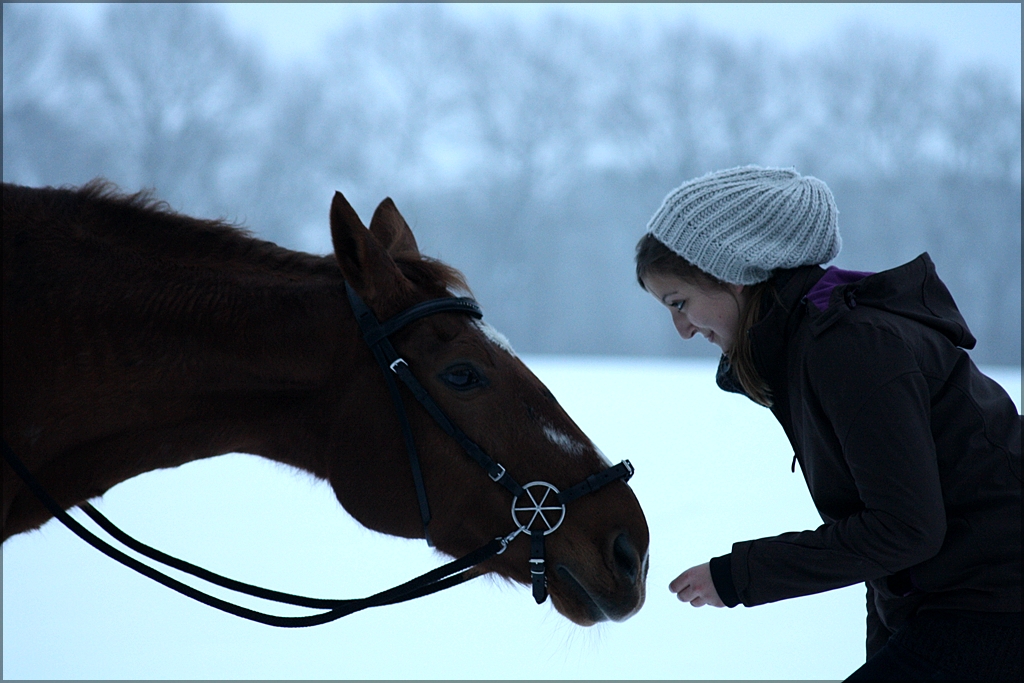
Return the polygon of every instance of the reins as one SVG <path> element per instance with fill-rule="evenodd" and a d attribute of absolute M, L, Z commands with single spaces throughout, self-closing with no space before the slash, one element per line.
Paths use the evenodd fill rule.
<path fill-rule="evenodd" d="M 56 519 L 89 544 L 120 563 L 188 597 L 225 612 L 259 623 L 280 627 L 305 627 L 327 623 L 369 607 L 395 604 L 443 590 L 470 579 L 469 570 L 503 552 L 519 533 L 528 533 L 531 539 L 530 568 L 533 595 L 538 605 L 546 600 L 545 537 L 556 530 L 565 518 L 566 504 L 619 479 L 627 482 L 634 470 L 627 459 L 561 492 L 548 482 L 536 481 L 520 486 L 504 467 L 492 459 L 447 417 L 412 373 L 406 361 L 395 350 L 388 337 L 417 319 L 440 312 L 458 312 L 482 319 L 482 313 L 476 302 L 467 298 L 439 298 L 415 305 L 381 323 L 346 281 L 346 293 L 365 340 L 383 372 L 401 426 L 412 472 L 425 538 L 433 546 L 428 527 L 431 517 L 415 442 L 397 382 L 396 375 L 446 434 L 450 435 L 489 476 L 513 495 L 512 516 L 517 528 L 508 535 L 494 539 L 466 555 L 400 585 L 362 599 L 321 599 L 294 595 L 247 584 L 217 574 L 154 549 L 123 532 L 86 501 L 78 506 L 101 528 L 126 547 L 154 561 L 235 592 L 279 603 L 327 610 L 315 615 L 288 617 L 262 613 L 210 595 L 169 576 L 108 544 L 73 518 L 47 492 L 37 479 L 31 474 L 4 439 L 3 450 L 5 460 Z"/>
<path fill-rule="evenodd" d="M 150 559 L 229 590 L 274 602 L 328 610 L 316 615 L 288 617 L 258 612 L 210 595 L 169 576 L 110 545 L 81 524 L 56 503 L 17 457 L 4 438 L 3 444 L 4 458 L 50 512 L 71 531 L 98 550 L 120 563 L 159 583 L 199 602 L 242 618 L 276 627 L 306 627 L 327 623 L 369 607 L 395 604 L 426 595 L 457 585 L 470 578 L 467 570 L 504 551 L 503 539 L 495 539 L 473 552 L 393 588 L 362 599 L 321 599 L 294 595 L 251 585 L 222 576 L 173 557 L 140 542 L 118 528 L 88 502 L 78 506 L 102 528 L 127 547 Z"/>

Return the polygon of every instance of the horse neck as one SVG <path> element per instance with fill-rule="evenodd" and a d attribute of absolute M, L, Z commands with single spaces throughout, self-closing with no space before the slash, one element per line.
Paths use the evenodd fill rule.
<path fill-rule="evenodd" d="M 282 446 L 299 423 L 307 422 L 317 403 L 328 401 L 327 396 L 348 385 L 358 337 L 352 317 L 343 301 L 341 278 L 310 277 L 299 282 L 269 281 L 225 284 L 225 297 L 234 299 L 224 310 L 197 311 L 197 319 L 212 320 L 187 358 L 180 355 L 176 369 L 181 381 L 172 383 L 194 424 L 218 424 L 207 437 L 213 444 L 217 430 L 232 442 L 218 445 L 215 450 L 243 451 L 263 455 L 316 472 L 318 468 Z"/>
<path fill-rule="evenodd" d="M 166 456 L 176 463 L 235 451 L 257 454 L 326 476 L 318 455 L 320 439 L 308 427 L 326 422 L 328 407 L 337 403 L 337 396 L 351 390 L 355 367 L 366 354 L 358 355 L 359 335 L 344 295 L 341 273 L 250 272 L 243 269 L 243 274 L 227 273 L 214 287 L 195 292 L 191 309 L 183 322 L 195 331 L 188 348 L 174 348 L 162 390 L 167 392 L 168 408 L 162 418 L 182 445 Z M 148 465 L 168 466 L 163 458 Z"/>
<path fill-rule="evenodd" d="M 45 447 L 35 454 L 40 477 L 59 500 L 69 506 L 100 494 L 116 484 L 143 473 L 229 452 L 247 452 L 276 460 L 324 477 L 324 437 L 315 427 L 346 417 L 326 413 L 339 405 L 338 396 L 351 392 L 357 366 L 369 360 L 344 295 L 343 278 L 335 263 L 281 249 L 260 262 L 234 261 L 190 270 L 174 269 L 178 275 L 153 287 L 123 281 L 116 271 L 80 304 L 95 311 L 70 342 L 73 354 L 90 372 L 86 375 L 69 373 L 56 388 L 58 406 L 33 418 Z"/>

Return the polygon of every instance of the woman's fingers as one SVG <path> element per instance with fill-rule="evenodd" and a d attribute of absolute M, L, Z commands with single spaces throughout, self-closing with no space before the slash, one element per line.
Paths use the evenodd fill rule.
<path fill-rule="evenodd" d="M 690 584 L 689 575 L 692 570 L 687 570 L 674 579 L 669 585 L 669 590 L 674 593 L 678 594 Z"/>
<path fill-rule="evenodd" d="M 696 608 L 709 604 L 718 607 L 725 607 L 719 597 L 711 576 L 709 563 L 687 569 L 669 584 L 669 590 L 676 594 L 680 601 L 687 602 Z"/>
<path fill-rule="evenodd" d="M 680 601 L 685 602 L 690 602 L 694 600 L 698 597 L 696 593 L 690 585 L 686 585 L 680 590 L 676 592 L 677 597 Z"/>
<path fill-rule="evenodd" d="M 681 574 L 669 584 L 669 590 L 676 594 L 678 599 L 683 602 L 693 603 L 699 600 L 699 593 L 695 585 L 694 578 L 696 567 L 687 570 Z"/>

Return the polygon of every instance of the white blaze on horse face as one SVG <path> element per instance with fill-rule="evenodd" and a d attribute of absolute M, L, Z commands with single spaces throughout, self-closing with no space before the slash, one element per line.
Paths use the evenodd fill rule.
<path fill-rule="evenodd" d="M 542 423 L 542 429 L 547 439 L 552 443 L 571 455 L 576 456 L 582 455 L 586 450 L 586 446 L 552 426 L 546 423 Z"/>
<path fill-rule="evenodd" d="M 508 339 L 491 325 L 478 319 L 473 322 L 488 340 L 514 357 L 517 355 L 512 348 Z"/>

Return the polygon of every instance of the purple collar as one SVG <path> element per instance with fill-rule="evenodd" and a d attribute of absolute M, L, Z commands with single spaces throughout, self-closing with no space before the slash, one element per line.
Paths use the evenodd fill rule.
<path fill-rule="evenodd" d="M 825 273 L 804 297 L 809 301 L 820 311 L 826 310 L 833 290 L 837 287 L 859 281 L 874 273 L 867 272 L 842 270 L 834 266 L 827 268 Z"/>

